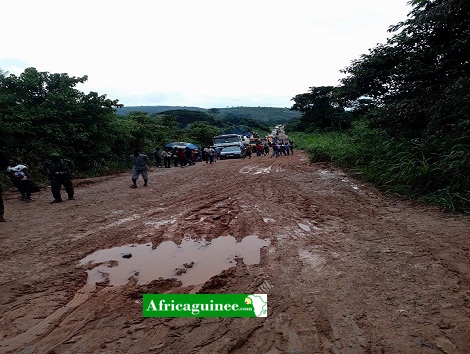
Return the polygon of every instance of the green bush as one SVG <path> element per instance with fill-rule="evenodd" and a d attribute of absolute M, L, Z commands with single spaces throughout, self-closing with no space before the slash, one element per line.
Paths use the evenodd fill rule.
<path fill-rule="evenodd" d="M 437 148 L 435 141 L 409 141 L 402 139 L 392 138 L 385 131 L 371 128 L 364 124 L 358 122 L 349 133 L 334 132 L 322 134 L 316 133 L 312 134 L 298 133 L 290 134 L 290 138 L 295 141 L 297 148 L 307 150 L 311 162 L 330 162 L 336 165 L 360 172 L 387 193 L 395 193 L 441 206 L 450 211 L 470 212 L 470 150 L 468 144 L 456 144 L 446 153 Z"/>

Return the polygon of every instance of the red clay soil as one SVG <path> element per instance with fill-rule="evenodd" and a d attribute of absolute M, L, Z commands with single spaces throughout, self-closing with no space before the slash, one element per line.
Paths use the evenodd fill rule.
<path fill-rule="evenodd" d="M 328 165 L 311 165 L 301 151 L 292 156 L 271 157 L 219 161 L 211 165 L 200 163 L 186 168 L 152 169 L 148 187 L 131 189 L 130 173 L 76 181 L 76 200 L 53 204 L 50 189 L 36 193 L 32 202 L 20 202 L 16 190 L 4 193 L 6 222 L 0 224 L 1 253 L 0 258 L 0 353 L 365 353 L 470 353 L 470 221 L 468 216 L 445 213 L 433 207 L 384 195 L 369 184 Z M 239 243 L 248 236 L 256 236 L 270 245 L 261 248 L 260 263 L 250 264 L 234 256 L 230 267 L 213 275 L 208 273 L 196 258 L 193 267 L 176 267 L 173 276 L 157 277 L 151 282 L 140 280 L 138 267 L 130 277 L 124 272 L 125 285 L 114 285 L 106 271 L 97 284 L 88 280 L 87 270 L 92 271 L 98 265 L 91 262 L 81 265 L 80 261 L 95 251 L 126 245 L 147 245 L 156 251 L 161 243 L 205 242 L 230 235 Z M 142 317 L 142 293 L 268 293 L 268 317 L 248 319 L 148 319 Z M 183 274 L 201 275 L 205 279 L 198 284 L 184 284 Z M 100 264 L 111 269 L 128 260 L 119 258 Z M 157 258 L 151 265 L 157 274 L 163 262 Z"/>

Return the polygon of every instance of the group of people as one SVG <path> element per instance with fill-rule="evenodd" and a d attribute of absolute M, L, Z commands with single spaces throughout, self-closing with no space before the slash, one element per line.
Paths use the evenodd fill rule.
<path fill-rule="evenodd" d="M 172 163 L 176 167 L 183 167 L 193 165 L 198 161 L 203 161 L 207 164 L 211 164 L 218 160 L 218 150 L 210 146 L 207 146 L 200 149 L 191 149 L 190 147 L 180 148 L 177 147 L 160 149 L 156 148 L 152 153 L 156 163 L 156 167 L 160 167 L 171 168 Z M 74 200 L 74 190 L 72 182 L 74 167 L 70 160 L 62 158 L 60 154 L 52 153 L 44 164 L 44 168 L 43 172 L 48 176 L 53 197 L 52 203 L 58 203 L 62 202 L 61 191 L 62 186 L 64 187 L 69 200 Z M 21 196 L 22 201 L 32 201 L 31 194 L 39 191 L 39 187 L 34 183 L 26 165 L 22 164 L 15 158 L 10 158 L 8 168 L 1 173 L 8 174 L 12 183 L 18 190 Z M 276 157 L 293 154 L 293 145 L 290 141 L 286 141 L 275 139 L 272 144 L 264 143 L 259 143 L 254 146 L 248 146 L 246 152 L 245 156 L 251 158 L 252 153 L 256 153 L 257 156 L 265 156 L 269 155 L 271 145 L 273 151 L 271 157 Z M 131 188 L 137 188 L 137 181 L 140 175 L 144 181 L 143 187 L 148 187 L 148 170 L 150 165 L 150 161 L 147 155 L 135 150 L 131 156 L 133 164 L 131 180 L 132 180 Z M 2 188 L 0 185 L 0 222 L 4 222 L 4 205 L 2 197 Z"/>
<path fill-rule="evenodd" d="M 43 172 L 46 174 L 49 180 L 52 194 L 54 198 L 51 203 L 58 203 L 62 202 L 61 191 L 62 185 L 65 189 L 69 200 L 74 200 L 74 190 L 72 180 L 74 167 L 70 160 L 63 158 L 58 153 L 52 153 L 44 164 Z M 32 193 L 38 192 L 40 189 L 34 182 L 27 166 L 20 163 L 18 158 L 10 158 L 8 167 L 1 173 L 8 175 L 12 183 L 18 190 L 21 196 L 21 201 L 29 202 L 33 200 L 31 197 Z M 0 222 L 4 222 L 4 205 L 2 195 L 3 190 L 0 185 Z"/>
<path fill-rule="evenodd" d="M 160 167 L 171 168 L 172 163 L 176 167 L 183 167 L 196 164 L 195 163 L 199 158 L 197 149 L 192 149 L 189 147 L 182 148 L 180 147 L 174 147 L 170 148 L 165 148 L 161 150 L 157 148 L 152 152 L 152 156 L 153 156 L 156 162 L 156 167 Z"/>
<path fill-rule="evenodd" d="M 280 142 L 275 141 L 271 144 L 266 143 L 257 143 L 256 145 L 247 147 L 245 157 L 251 158 L 251 156 L 254 152 L 258 156 L 268 156 L 270 153 L 270 145 L 272 149 L 271 157 L 278 157 L 282 155 L 287 156 L 293 154 L 293 143 L 289 141 L 284 142 L 282 139 Z"/>
<path fill-rule="evenodd" d="M 194 165 L 196 161 L 200 161 L 201 159 L 199 151 L 188 147 L 182 148 L 174 147 L 172 148 L 165 148 L 161 150 L 156 147 L 152 153 L 157 168 L 171 168 L 172 164 L 176 167 L 184 167 Z M 150 164 L 150 160 L 147 154 L 141 153 L 136 149 L 131 156 L 133 164 L 131 177 L 132 183 L 131 188 L 137 188 L 137 181 L 140 175 L 144 181 L 143 187 L 148 187 L 148 171 Z"/>
<path fill-rule="evenodd" d="M 292 154 L 293 156 L 293 144 L 289 141 L 284 142 L 282 139 L 280 143 L 276 142 L 273 145 L 273 152 L 271 156 L 272 157 L 278 157 L 282 155 L 287 156 Z"/>
<path fill-rule="evenodd" d="M 182 148 L 178 147 L 168 148 L 161 150 L 157 148 L 151 153 L 154 158 L 156 163 L 156 167 L 160 167 L 171 168 L 172 164 L 175 167 L 183 167 L 193 165 L 199 161 L 203 161 L 207 163 L 211 163 L 216 161 L 218 156 L 217 149 L 209 146 L 207 147 L 202 146 L 201 149 L 196 149 L 188 147 Z"/>
<path fill-rule="evenodd" d="M 206 146 L 208 147 L 202 147 L 202 152 L 201 156 L 202 160 L 203 161 L 207 164 L 211 164 L 217 161 L 219 156 L 219 150 L 210 146 Z"/>

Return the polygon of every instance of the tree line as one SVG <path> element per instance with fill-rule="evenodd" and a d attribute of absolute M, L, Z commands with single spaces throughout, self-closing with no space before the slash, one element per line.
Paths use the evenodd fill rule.
<path fill-rule="evenodd" d="M 470 2 L 461 0 L 411 0 L 413 8 L 406 20 L 390 27 L 391 38 L 384 44 L 380 44 L 342 70 L 345 75 L 338 86 L 311 87 L 308 92 L 296 95 L 292 109 L 302 113 L 301 118 L 288 124 L 287 129 L 302 132 L 295 141 L 305 144 L 315 161 L 330 161 L 359 171 L 388 191 L 439 204 L 450 210 L 470 211 Z"/>
<path fill-rule="evenodd" d="M 118 100 L 109 99 L 106 95 L 94 92 L 84 93 L 78 89 L 77 85 L 86 82 L 88 76 L 76 77 L 63 73 L 59 74 L 39 71 L 31 66 L 18 76 L 0 70 L 0 169 L 5 169 L 10 158 L 14 157 L 28 166 L 36 179 L 44 178 L 41 173 L 43 163 L 51 153 L 57 153 L 74 161 L 77 176 L 95 176 L 122 171 L 130 167 L 130 155 L 134 149 L 149 153 L 156 148 L 161 148 L 167 143 L 174 141 L 189 141 L 199 146 L 212 144 L 212 137 L 219 134 L 255 130 L 268 133 L 269 125 L 244 116 L 219 117 L 216 109 L 212 112 L 177 110 L 150 114 L 143 112 L 130 112 L 125 115 L 117 114 L 116 110 L 122 106 Z M 7 179 L 2 179 L 3 183 L 8 183 Z"/>

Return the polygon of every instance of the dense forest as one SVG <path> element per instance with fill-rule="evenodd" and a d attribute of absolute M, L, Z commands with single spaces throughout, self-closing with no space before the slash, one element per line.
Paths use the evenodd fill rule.
<path fill-rule="evenodd" d="M 21 75 L 17 76 L 0 71 L 0 168 L 4 169 L 12 156 L 28 166 L 36 179 L 45 178 L 41 174 L 43 163 L 53 151 L 70 159 L 76 164 L 77 176 L 93 176 L 116 172 L 128 168 L 130 161 L 129 156 L 134 149 L 149 153 L 173 141 L 189 141 L 199 146 L 212 143 L 212 137 L 222 133 L 239 133 L 253 130 L 263 134 L 270 131 L 270 124 L 253 119 L 249 115 L 235 114 L 221 115 L 218 109 L 204 110 L 169 110 L 152 114 L 145 112 L 132 111 L 124 115 L 116 113 L 121 106 L 119 102 L 94 92 L 85 93 L 75 88 L 78 84 L 86 81 L 88 76 L 72 77 L 66 74 L 40 72 L 34 68 L 27 68 Z M 1 177 L 4 183 L 8 184 L 7 178 Z"/>
<path fill-rule="evenodd" d="M 387 191 L 439 204 L 450 210 L 470 211 L 470 2 L 461 0 L 412 0 L 413 9 L 405 21 L 399 23 L 388 30 L 393 34 L 387 43 L 379 45 L 360 57 L 343 70 L 345 77 L 339 86 L 325 86 L 311 87 L 307 93 L 299 94 L 294 97 L 293 109 L 302 113 L 302 117 L 287 126 L 287 130 L 301 132 L 294 135 L 296 142 L 309 150 L 313 161 L 329 161 L 355 170 L 376 183 Z"/>

